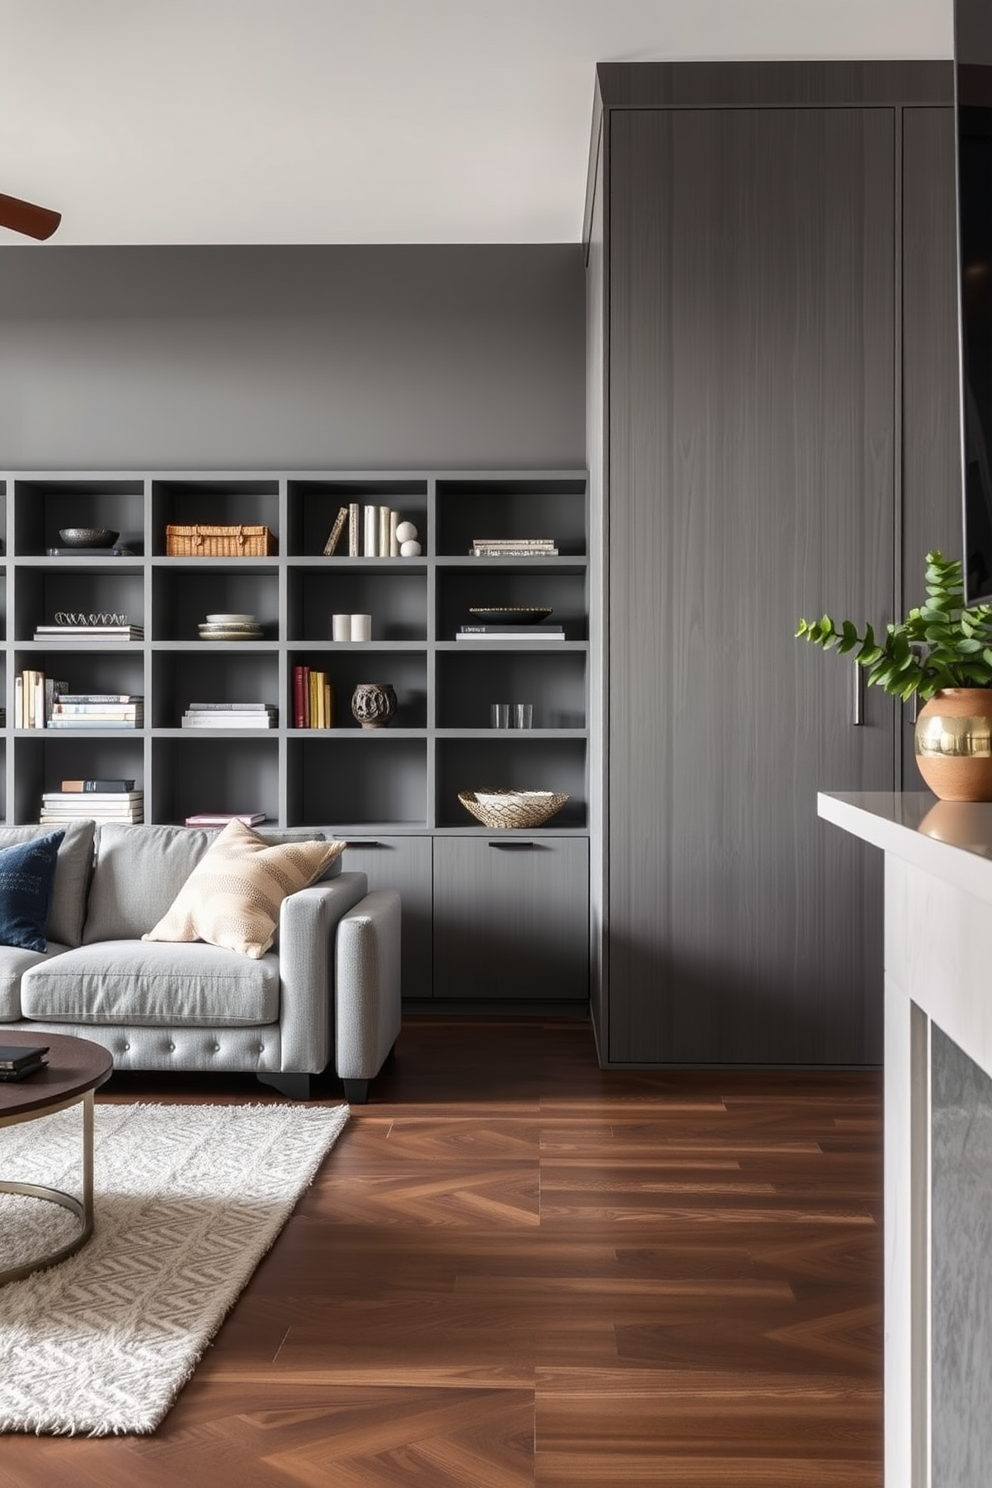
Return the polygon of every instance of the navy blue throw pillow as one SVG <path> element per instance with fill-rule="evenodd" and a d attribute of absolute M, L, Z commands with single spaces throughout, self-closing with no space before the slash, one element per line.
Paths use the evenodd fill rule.
<path fill-rule="evenodd" d="M 46 930 L 59 845 L 65 836 L 64 831 L 58 831 L 0 849 L 0 944 L 40 952 L 47 949 Z"/>

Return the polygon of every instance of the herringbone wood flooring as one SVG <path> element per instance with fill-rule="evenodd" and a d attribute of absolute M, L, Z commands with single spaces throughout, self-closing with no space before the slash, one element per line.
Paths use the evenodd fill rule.
<path fill-rule="evenodd" d="M 240 1488 L 644 1488 L 878 1488 L 881 1482 L 881 1081 L 876 1073 L 599 1072 L 587 1024 L 408 1019 L 396 1055 L 237 1305 L 162 1428 L 154 1437 L 95 1440 L 8 1436 L 0 1440 L 1 1488 L 157 1488 L 177 1484 Z M 105 1099 L 264 1099 L 259 1085 L 234 1078 L 180 1082 L 137 1076 L 112 1080 Z"/>

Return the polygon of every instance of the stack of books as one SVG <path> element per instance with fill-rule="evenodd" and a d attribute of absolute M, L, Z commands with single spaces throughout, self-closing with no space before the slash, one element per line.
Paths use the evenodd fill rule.
<path fill-rule="evenodd" d="M 293 698 L 294 728 L 325 729 L 333 727 L 334 720 L 332 688 L 327 674 L 304 665 L 293 666 Z"/>
<path fill-rule="evenodd" d="M 457 641 L 484 642 L 515 640 L 550 642 L 563 642 L 566 638 L 562 625 L 550 625 L 543 623 L 517 623 L 500 621 L 495 623 L 469 624 L 460 627 L 455 637 Z"/>
<path fill-rule="evenodd" d="M 250 827 L 265 821 L 267 816 L 263 812 L 228 813 L 218 812 L 207 812 L 186 816 L 184 824 L 188 827 L 224 827 L 232 820 L 236 820 Z"/>
<path fill-rule="evenodd" d="M 143 791 L 134 789 L 134 781 L 63 781 L 63 790 L 44 792 L 39 820 L 41 824 L 60 827 L 77 820 L 93 820 L 99 822 L 141 823 L 143 819 Z M 105 786 L 111 788 L 100 790 L 90 787 Z"/>
<path fill-rule="evenodd" d="M 553 539 L 489 539 L 474 539 L 469 551 L 469 556 L 478 557 L 539 557 L 558 556 L 559 551 Z"/>
<path fill-rule="evenodd" d="M 250 729 L 269 729 L 277 727 L 278 711 L 275 706 L 262 702 L 192 702 L 182 716 L 181 728 L 218 729 L 245 728 Z"/>
<path fill-rule="evenodd" d="M 0 1045 L 0 1081 L 18 1081 L 46 1067 L 47 1061 L 44 1057 L 49 1052 L 49 1046 L 18 1045 Z"/>
<path fill-rule="evenodd" d="M 42 671 L 26 668 L 21 674 L 15 677 L 15 728 L 44 728 L 50 719 L 56 698 L 64 694 L 68 686 L 67 681 L 50 678 Z"/>
<path fill-rule="evenodd" d="M 46 726 L 50 729 L 70 730 L 111 729 L 126 729 L 133 730 L 143 727 L 143 695 L 127 694 L 72 694 L 64 692 L 55 698 Z"/>
<path fill-rule="evenodd" d="M 144 640 L 144 626 L 127 624 L 109 624 L 66 624 L 38 625 L 34 633 L 34 640 L 51 644 L 56 641 L 60 644 L 67 642 L 87 644 L 106 642 L 131 642 Z"/>

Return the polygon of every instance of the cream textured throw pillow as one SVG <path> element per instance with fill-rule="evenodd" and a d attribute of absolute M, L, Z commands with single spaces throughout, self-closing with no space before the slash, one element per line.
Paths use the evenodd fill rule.
<path fill-rule="evenodd" d="M 152 929 L 141 937 L 145 941 L 187 942 L 200 941 L 234 950 L 253 958 L 260 958 L 274 942 L 282 899 L 314 882 L 325 867 L 345 850 L 345 841 L 296 841 L 274 844 L 265 842 L 241 822 L 232 819 L 208 849 L 184 884 L 167 912 Z"/>

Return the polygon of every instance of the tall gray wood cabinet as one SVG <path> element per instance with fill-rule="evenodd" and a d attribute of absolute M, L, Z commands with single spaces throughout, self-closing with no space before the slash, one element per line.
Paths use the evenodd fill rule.
<path fill-rule="evenodd" d="M 603 669 L 594 682 L 606 725 L 598 764 L 601 853 L 592 862 L 596 1032 L 603 1064 L 868 1064 L 881 1061 L 881 873 L 865 852 L 816 818 L 817 790 L 899 788 L 905 721 L 886 695 L 857 688 L 854 663 L 794 641 L 800 614 L 890 620 L 903 601 L 902 530 L 949 533 L 958 491 L 905 472 L 929 372 L 919 364 L 938 348 L 940 428 L 952 428 L 957 386 L 948 359 L 948 273 L 953 271 L 953 219 L 927 213 L 916 172 L 953 170 L 946 146 L 950 64 L 831 64 L 601 65 L 588 204 L 591 507 L 602 541 Z M 910 206 L 914 241 L 904 266 L 903 241 Z M 901 361 L 904 335 L 916 360 L 909 376 Z M 949 471 L 947 445 L 928 464 Z M 934 256 L 926 251 L 929 230 L 942 240 Z"/>

